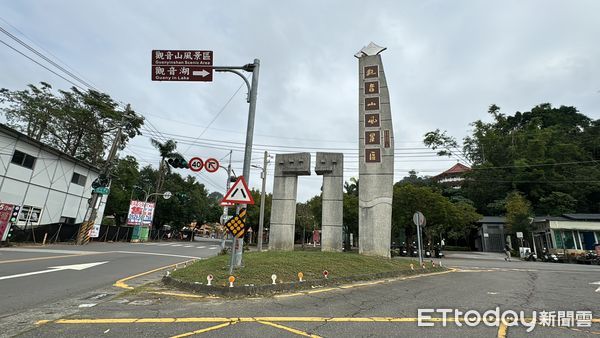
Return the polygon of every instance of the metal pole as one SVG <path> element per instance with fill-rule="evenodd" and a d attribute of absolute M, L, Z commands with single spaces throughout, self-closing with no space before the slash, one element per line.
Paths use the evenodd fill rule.
<path fill-rule="evenodd" d="M 252 69 L 252 84 L 250 89 L 248 121 L 247 126 L 243 172 L 244 179 L 249 183 L 251 163 L 253 140 L 253 135 L 255 118 L 257 95 L 260 62 L 259 59 L 255 59 Z M 239 238 L 239 252 L 236 254 L 235 265 L 240 267 L 242 263 L 243 245 L 243 238 Z M 243 205 L 238 205 L 237 212 L 242 208 L 246 208 L 248 205 L 242 204 Z M 234 243 L 236 240 L 234 237 Z"/>
<path fill-rule="evenodd" d="M 421 221 L 419 216 L 417 216 L 418 221 L 417 228 L 418 249 L 419 261 L 419 265 L 422 266 L 423 264 L 422 250 L 421 237 L 421 227 L 420 225 Z"/>
<path fill-rule="evenodd" d="M 262 184 L 261 199 L 260 212 L 259 221 L 258 238 L 257 247 L 258 253 L 262 251 L 263 234 L 264 222 L 264 215 L 266 187 L 267 166 L 268 152 L 264 151 L 264 157 L 262 175 Z"/>

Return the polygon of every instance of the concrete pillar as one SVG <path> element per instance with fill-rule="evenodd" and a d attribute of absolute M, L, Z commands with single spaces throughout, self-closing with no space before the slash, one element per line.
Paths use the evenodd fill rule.
<path fill-rule="evenodd" d="M 359 61 L 359 211 L 359 253 L 367 255 L 390 257 L 392 200 L 393 192 L 394 157 L 394 138 L 389 93 L 380 53 L 386 49 L 371 43 L 355 55 Z"/>
<path fill-rule="evenodd" d="M 275 160 L 275 167 L 273 193 L 269 237 L 269 250 L 293 251 L 294 247 L 294 239 L 296 211 L 297 187 L 298 176 L 303 175 L 310 175 L 310 153 L 296 153 L 294 154 L 277 154 Z"/>
<path fill-rule="evenodd" d="M 323 175 L 322 202 L 322 222 L 321 245 L 322 251 L 341 251 L 343 246 L 343 153 L 324 153 L 318 152 L 316 157 L 315 172 L 319 175 Z"/>

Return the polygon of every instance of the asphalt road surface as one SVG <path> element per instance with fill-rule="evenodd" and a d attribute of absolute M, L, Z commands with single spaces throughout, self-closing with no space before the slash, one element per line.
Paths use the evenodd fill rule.
<path fill-rule="evenodd" d="M 37 326 L 22 328 L 21 337 L 99 337 L 184 337 L 196 335 L 215 337 L 291 337 L 299 336 L 330 337 L 508 337 L 588 337 L 600 334 L 600 324 L 597 317 L 600 313 L 600 292 L 596 292 L 600 281 L 600 267 L 596 266 L 514 261 L 506 263 L 499 254 L 457 253 L 443 260 L 443 265 L 454 267 L 451 271 L 435 275 L 391 280 L 386 282 L 312 290 L 301 293 L 271 297 L 238 300 L 207 298 L 190 295 L 170 296 L 165 294 L 127 293 L 91 301 L 78 298 L 79 302 L 95 303 L 59 318 L 54 314 L 38 313 L 35 318 L 30 317 L 27 326 L 37 322 Z M 463 321 L 442 324 L 440 312 L 425 313 L 439 320 L 430 322 L 431 327 L 418 327 L 418 309 L 456 309 L 461 311 L 474 310 L 482 313 L 497 308 L 502 312 L 507 310 L 524 311 L 525 318 L 539 317 L 541 311 L 557 311 L 571 311 L 580 313 L 582 317 L 573 323 L 563 322 L 564 327 L 538 325 L 528 334 L 526 326 L 497 325 L 487 326 L 482 323 L 472 328 Z M 123 276 L 141 271 L 150 266 L 130 266 L 135 263 L 123 263 L 130 271 L 111 274 L 108 284 Z M 153 251 L 162 247 L 150 245 L 131 245 L 126 251 L 134 250 Z M 74 278 L 79 271 L 45 273 L 66 274 L 64 278 Z M 168 249 L 180 256 L 188 248 L 176 247 Z M 140 259 L 116 253 L 110 254 L 125 260 Z M 97 255 L 88 262 L 109 260 Z M 108 268 L 107 263 L 90 269 Z M 32 283 L 43 289 L 43 282 Z M 589 312 L 594 316 L 592 320 L 586 317 Z M 119 293 L 111 286 L 112 293 Z"/>
<path fill-rule="evenodd" d="M 86 246 L 66 245 L 53 245 L 42 247 L 22 247 L 0 248 L 0 326 L 18 328 L 27 324 L 44 308 L 45 313 L 55 315 L 69 314 L 75 309 L 96 303 L 104 298 L 110 298 L 123 290 L 112 286 L 118 280 L 137 274 L 172 264 L 209 257 L 217 254 L 220 250 L 220 243 L 216 241 L 197 241 L 193 242 L 170 242 L 135 244 L 131 243 L 92 243 Z M 145 281 L 142 277 L 137 283 Z"/>

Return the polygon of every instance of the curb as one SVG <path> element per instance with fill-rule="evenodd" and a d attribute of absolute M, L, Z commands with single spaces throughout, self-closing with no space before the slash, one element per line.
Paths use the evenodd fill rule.
<path fill-rule="evenodd" d="M 168 276 L 162 277 L 162 283 L 180 290 L 189 291 L 197 293 L 228 298 L 232 298 L 252 296 L 268 296 L 280 293 L 291 293 L 305 290 L 309 290 L 326 286 L 330 286 L 354 283 L 381 279 L 422 275 L 426 275 L 430 273 L 450 271 L 450 269 L 443 267 L 437 267 L 435 268 L 395 271 L 373 274 L 359 275 L 344 277 L 297 282 L 259 285 L 246 285 L 234 287 L 210 286 L 203 284 L 184 281 Z"/>

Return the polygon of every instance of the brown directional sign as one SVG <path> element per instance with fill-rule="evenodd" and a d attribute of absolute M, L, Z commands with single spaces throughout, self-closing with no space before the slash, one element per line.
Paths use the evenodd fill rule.
<path fill-rule="evenodd" d="M 200 50 L 152 50 L 152 64 L 151 68 L 153 81 L 201 81 L 208 82 L 212 81 L 213 75 L 213 52 Z"/>

